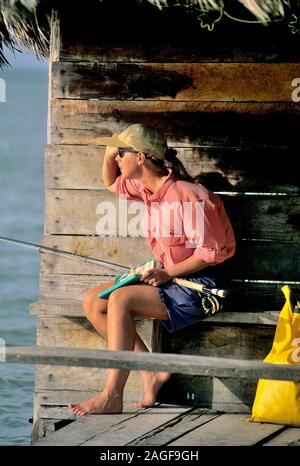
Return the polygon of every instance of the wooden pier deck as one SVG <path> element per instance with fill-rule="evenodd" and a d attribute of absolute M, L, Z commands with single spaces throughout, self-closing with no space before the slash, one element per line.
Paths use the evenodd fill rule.
<path fill-rule="evenodd" d="M 69 411 L 65 420 L 70 423 L 32 444 L 36 446 L 114 446 L 118 447 L 151 446 L 300 446 L 300 428 L 277 424 L 249 422 L 250 412 L 244 413 L 214 411 L 204 408 L 174 405 L 158 404 L 152 408 L 136 410 L 132 405 L 125 404 L 123 414 L 97 415 L 77 417 Z M 208 376 L 244 379 L 267 379 L 300 381 L 300 365 L 268 364 L 260 361 L 240 360 L 197 356 L 153 353 L 138 353 L 126 351 L 90 350 L 74 348 L 26 347 L 6 347 L 6 361 L 12 363 L 21 362 L 25 363 L 69 365 L 76 367 L 112 367 L 135 370 L 168 370 L 173 373 L 183 373 Z M 61 408 L 67 412 L 67 403 L 62 403 Z"/>
<path fill-rule="evenodd" d="M 107 415 L 93 415 L 82 417 L 77 417 L 75 421 L 53 433 L 47 437 L 34 443 L 33 446 L 110 446 L 125 447 L 166 446 L 170 447 L 195 446 L 300 446 L 300 428 L 274 424 L 247 422 L 250 417 L 249 413 L 243 414 L 238 414 L 215 412 L 209 410 L 180 406 L 160 404 L 153 408 L 143 409 L 135 411 L 130 407 L 126 407 L 125 412 L 121 414 Z"/>

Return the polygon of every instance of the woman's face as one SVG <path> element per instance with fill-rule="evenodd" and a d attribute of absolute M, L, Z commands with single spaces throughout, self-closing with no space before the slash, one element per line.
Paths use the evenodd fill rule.
<path fill-rule="evenodd" d="M 127 179 L 138 179 L 141 173 L 141 169 L 143 162 L 144 155 L 140 152 L 133 151 L 122 149 L 121 148 L 121 152 L 119 149 L 120 156 L 119 153 L 115 158 L 118 165 L 123 176 Z"/>

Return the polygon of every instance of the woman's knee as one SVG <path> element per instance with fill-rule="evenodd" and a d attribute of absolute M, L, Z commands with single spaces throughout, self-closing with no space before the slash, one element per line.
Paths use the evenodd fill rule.
<path fill-rule="evenodd" d="M 103 303 L 98 297 L 98 293 L 100 292 L 96 289 L 98 288 L 94 288 L 89 290 L 84 294 L 83 301 L 83 309 L 85 314 L 88 319 L 88 320 L 92 319 L 94 315 L 100 313 L 104 313 L 106 310 L 106 303 Z"/>
<path fill-rule="evenodd" d="M 108 305 L 107 309 L 109 313 L 117 312 L 118 314 L 130 312 L 130 297 L 127 291 L 125 286 L 124 288 L 120 288 L 116 290 L 109 296 Z"/>

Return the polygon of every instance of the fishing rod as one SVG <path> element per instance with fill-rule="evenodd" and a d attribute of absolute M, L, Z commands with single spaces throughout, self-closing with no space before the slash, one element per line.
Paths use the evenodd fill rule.
<path fill-rule="evenodd" d="M 49 253 L 71 259 L 78 259 L 83 261 L 84 263 L 96 265 L 103 265 L 109 268 L 118 269 L 123 269 L 127 271 L 131 271 L 131 267 L 121 264 L 101 259 L 98 259 L 73 253 L 67 251 L 32 243 L 14 239 L 0 236 L 0 242 L 3 242 L 24 247 L 38 251 L 40 253 Z M 208 288 L 204 285 L 187 280 L 179 278 L 174 278 L 173 282 L 179 285 L 205 293 L 214 295 L 219 297 L 224 298 L 228 295 L 228 290 L 224 289 L 212 288 Z"/>
<path fill-rule="evenodd" d="M 73 253 L 67 251 L 41 245 L 33 243 L 17 240 L 10 238 L 0 236 L 0 241 L 24 247 L 38 251 L 40 253 L 52 253 L 52 254 L 73 259 L 79 259 L 86 263 L 90 264 L 99 265 L 104 265 L 111 268 L 116 269 L 121 268 L 125 270 L 130 270 L 130 267 L 120 264 L 100 259 L 98 259 Z"/>

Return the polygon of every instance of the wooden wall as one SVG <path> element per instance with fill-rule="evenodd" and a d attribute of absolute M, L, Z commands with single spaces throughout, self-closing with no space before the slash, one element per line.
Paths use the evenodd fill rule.
<path fill-rule="evenodd" d="M 72 62 L 60 61 L 52 64 L 51 143 L 46 150 L 46 207 L 45 230 L 48 243 L 53 238 L 63 246 L 69 244 L 73 235 L 77 248 L 102 253 L 103 239 L 85 237 L 96 235 L 96 223 L 100 217 L 96 212 L 98 203 L 102 201 L 118 202 L 114 195 L 105 191 L 101 178 L 101 164 L 104 148 L 97 146 L 98 137 L 122 130 L 129 123 L 142 122 L 158 126 L 165 132 L 171 145 L 177 149 L 180 158 L 195 178 L 222 196 L 234 227 L 238 242 L 237 254 L 230 268 L 230 275 L 235 281 L 236 296 L 230 305 L 232 309 L 240 309 L 243 304 L 249 310 L 274 308 L 283 301 L 276 293 L 282 282 L 298 280 L 300 243 L 299 181 L 294 167 L 298 150 L 299 105 L 291 100 L 292 80 L 300 74 L 300 65 L 296 63 L 285 64 L 279 63 L 138 63 L 118 63 L 119 55 L 101 63 L 88 61 Z M 127 263 L 136 263 L 139 258 L 133 255 L 131 261 L 128 247 L 133 241 L 122 239 L 112 251 L 107 251 L 111 259 L 120 262 L 125 259 L 123 250 L 125 246 Z M 134 241 L 136 251 L 144 252 L 145 240 Z M 263 294 L 257 303 L 257 291 L 263 288 Z M 57 272 L 53 265 L 51 273 Z"/>
<path fill-rule="evenodd" d="M 150 7 L 136 11 L 118 4 L 118 15 L 114 14 L 113 2 L 87 17 L 82 13 L 72 18 L 62 13 L 60 21 L 53 23 L 51 53 L 49 111 L 49 140 L 45 152 L 45 244 L 89 256 L 102 258 L 126 264 L 136 264 L 151 256 L 144 239 L 131 237 L 100 237 L 96 235 L 97 205 L 103 201 L 118 202 L 114 195 L 105 190 L 101 177 L 104 148 L 98 144 L 99 137 L 112 134 L 135 122 L 154 124 L 161 129 L 195 179 L 221 195 L 234 225 L 238 243 L 236 256 L 227 269 L 233 280 L 234 291 L 228 310 L 236 312 L 236 325 L 218 324 L 193 326 L 195 340 L 183 331 L 175 336 L 164 334 L 162 348 L 164 352 L 180 351 L 200 354 L 263 358 L 271 344 L 274 328 L 240 325 L 239 313 L 280 309 L 284 300 L 279 291 L 282 283 L 299 282 L 300 228 L 299 176 L 295 168 L 299 147 L 300 104 L 292 101 L 292 80 L 300 76 L 299 43 L 280 26 L 271 27 L 224 24 L 214 33 L 202 30 L 194 17 L 173 11 L 169 14 Z M 45 254 L 42 258 L 40 281 L 40 305 L 33 310 L 38 316 L 39 344 L 98 347 L 103 344 L 82 315 L 79 304 L 85 291 L 101 282 L 113 278 L 108 270 Z M 37 370 L 36 395 L 36 419 L 43 418 L 45 423 L 36 424 L 36 436 L 43 436 L 48 428 L 53 430 L 53 421 L 70 417 L 65 408 L 78 381 L 78 371 L 42 367 Z M 214 406 L 221 407 L 222 396 L 230 409 L 243 409 L 251 404 L 255 386 L 226 387 L 219 381 L 177 378 L 171 380 L 176 402 L 188 401 L 186 393 L 196 393 L 190 402 L 199 401 L 204 383 L 206 404 L 214 392 L 217 400 Z M 79 397 L 85 397 L 88 391 L 99 389 L 96 371 L 82 371 L 80 378 L 85 381 Z M 153 349 L 156 329 L 149 321 L 146 330 L 141 328 Z M 171 389 L 166 386 L 165 395 L 170 400 Z"/>

